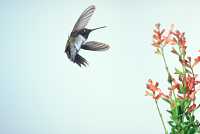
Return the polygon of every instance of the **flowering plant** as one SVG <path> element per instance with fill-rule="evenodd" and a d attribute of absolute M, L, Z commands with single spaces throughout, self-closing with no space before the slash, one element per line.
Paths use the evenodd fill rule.
<path fill-rule="evenodd" d="M 185 37 L 185 33 L 174 29 L 174 25 L 171 25 L 171 28 L 169 30 L 161 29 L 160 24 L 156 24 L 153 33 L 153 46 L 156 50 L 155 53 L 161 56 L 164 62 L 165 68 L 167 74 L 169 86 L 165 92 L 157 86 L 159 86 L 159 82 L 153 82 L 150 78 L 146 86 L 147 90 L 144 92 L 148 96 L 152 96 L 153 100 L 154 100 L 165 131 L 165 134 L 169 133 L 168 132 L 163 119 L 162 114 L 158 105 L 158 101 L 162 99 L 169 105 L 169 109 L 166 111 L 170 114 L 170 119 L 168 123 L 170 127 L 170 134 L 191 134 L 200 133 L 200 123 L 195 117 L 194 113 L 200 106 L 199 104 L 196 104 L 196 94 L 200 89 L 199 84 L 200 86 L 200 81 L 197 74 L 195 74 L 194 69 L 200 61 L 200 55 L 195 58 L 190 57 L 187 52 L 187 42 Z M 167 46 L 171 47 L 171 52 L 175 55 L 179 63 L 180 63 L 180 67 L 175 69 L 172 74 L 170 71 L 166 60 L 164 51 Z"/>

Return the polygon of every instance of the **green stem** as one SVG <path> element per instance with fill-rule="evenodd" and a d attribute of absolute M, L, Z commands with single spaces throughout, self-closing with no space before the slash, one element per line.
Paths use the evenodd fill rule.
<path fill-rule="evenodd" d="M 164 128 L 165 134 L 168 134 L 167 129 L 166 129 L 164 121 L 160 110 L 158 105 L 157 100 L 155 100 L 156 106 L 159 113 L 160 119 L 161 117 L 162 124 Z"/>
<path fill-rule="evenodd" d="M 168 67 L 164 53 L 164 47 L 162 47 L 161 50 L 162 57 L 164 62 L 166 71 L 167 71 L 168 75 L 171 75 Z"/>
<path fill-rule="evenodd" d="M 164 47 L 161 48 L 161 53 L 165 66 L 165 68 L 167 72 L 168 76 L 168 81 L 170 82 L 171 88 L 172 86 L 172 76 L 169 70 L 166 60 L 164 53 Z M 175 100 L 176 100 L 176 95 L 175 97 L 174 89 L 172 92 Z"/>
<path fill-rule="evenodd" d="M 183 53 L 185 53 L 181 48 L 179 44 L 178 43 L 179 49 L 179 53 L 180 53 L 179 57 L 180 61 L 184 61 L 185 59 L 185 54 Z M 186 78 L 186 67 L 184 63 L 181 63 L 182 67 L 182 72 L 184 72 L 183 78 Z M 185 88 L 186 86 L 186 81 L 187 80 L 183 79 L 182 83 Z M 185 96 L 186 92 L 185 94 L 184 92 L 184 98 Z"/>

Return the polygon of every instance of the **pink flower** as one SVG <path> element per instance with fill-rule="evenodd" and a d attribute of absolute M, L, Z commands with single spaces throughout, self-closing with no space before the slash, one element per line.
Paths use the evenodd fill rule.
<path fill-rule="evenodd" d="M 152 98 L 157 100 L 161 97 L 165 98 L 166 99 L 170 98 L 166 95 L 164 95 L 164 92 L 163 94 L 160 88 L 158 88 L 159 83 L 158 82 L 152 83 L 154 82 L 150 79 L 149 78 L 148 83 L 146 86 L 149 91 L 145 91 L 145 95 L 147 96 L 148 95 L 154 97 Z"/>
<path fill-rule="evenodd" d="M 185 34 L 183 31 L 181 34 L 181 32 L 177 30 L 177 31 L 171 33 L 176 37 L 177 42 L 181 49 L 182 48 L 184 51 L 187 47 L 186 44 Z"/>
<path fill-rule="evenodd" d="M 174 78 L 172 88 L 171 89 L 173 90 L 178 89 L 179 91 L 180 85 Z"/>
<path fill-rule="evenodd" d="M 194 61 L 193 65 L 191 66 L 193 67 L 199 63 L 200 61 L 200 56 L 199 56 L 195 58 Z"/>
<path fill-rule="evenodd" d="M 191 105 L 188 109 L 188 112 L 191 112 L 195 110 L 196 108 L 196 104 Z"/>
<path fill-rule="evenodd" d="M 153 37 L 153 46 L 157 48 L 160 48 L 162 44 L 163 45 L 168 45 L 166 44 L 170 45 L 174 45 L 177 44 L 177 40 L 174 38 L 172 38 L 172 33 L 174 26 L 175 25 L 171 25 L 171 27 L 169 31 L 167 33 L 165 29 L 160 29 L 160 25 L 159 23 L 155 25 L 155 28 L 153 32 L 154 32 Z"/>
<path fill-rule="evenodd" d="M 195 82 L 195 78 L 189 75 L 188 76 L 187 78 L 186 76 L 186 83 L 187 89 L 190 89 L 188 90 L 193 91 L 194 88 L 196 84 Z"/>

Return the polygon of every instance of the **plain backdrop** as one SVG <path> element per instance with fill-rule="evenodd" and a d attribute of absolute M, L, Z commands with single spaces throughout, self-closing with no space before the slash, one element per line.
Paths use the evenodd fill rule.
<path fill-rule="evenodd" d="M 160 57 L 154 54 L 152 44 L 152 31 L 155 23 L 160 22 L 163 27 L 169 27 L 172 23 L 179 29 L 186 32 L 186 37 L 188 41 L 190 54 L 195 55 L 200 48 L 200 37 L 199 33 L 200 29 L 200 0 L 125 0 L 121 1 L 113 0 L 109 0 L 105 1 L 101 0 L 1 0 L 0 3 L 0 97 L 0 133 L 3 134 L 148 134 L 159 134 L 164 133 L 155 105 L 152 99 L 144 96 L 145 84 L 149 78 L 160 82 L 161 88 L 167 88 L 166 78 L 166 74 L 163 63 Z M 81 55 L 89 61 L 89 66 L 81 68 L 69 61 L 64 52 L 65 44 L 72 29 L 81 12 L 93 3 L 96 6 L 96 10 L 87 27 L 92 28 L 106 25 L 107 28 L 96 31 L 90 34 L 89 39 L 106 43 L 110 45 L 111 49 L 105 52 L 98 52 L 80 51 Z M 169 115 L 165 110 L 169 108 L 167 105 L 161 102 L 160 104 L 166 123 Z M 167 60 L 172 65 L 170 68 L 173 72 L 173 66 L 177 64 L 175 57 L 171 56 Z M 197 111 L 197 118 L 200 119 L 200 115 Z"/>

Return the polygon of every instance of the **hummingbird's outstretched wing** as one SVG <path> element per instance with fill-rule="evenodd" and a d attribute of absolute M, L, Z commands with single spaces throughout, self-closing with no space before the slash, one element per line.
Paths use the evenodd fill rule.
<path fill-rule="evenodd" d="M 81 65 L 85 66 L 89 64 L 88 63 L 87 60 L 78 54 L 77 54 L 74 61 L 77 65 L 78 64 L 81 68 Z"/>
<path fill-rule="evenodd" d="M 104 51 L 109 49 L 110 48 L 109 45 L 102 43 L 94 41 L 90 41 L 88 42 L 87 42 L 81 46 L 82 49 L 94 51 Z"/>
<path fill-rule="evenodd" d="M 84 28 L 85 28 L 89 21 L 95 10 L 95 6 L 93 5 L 89 6 L 88 8 L 84 10 L 78 19 L 75 25 L 74 26 L 73 31 L 72 29 L 72 33 L 76 31 L 78 31 Z"/>

